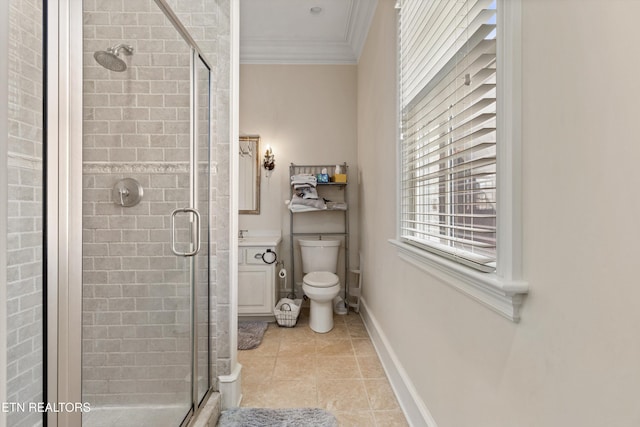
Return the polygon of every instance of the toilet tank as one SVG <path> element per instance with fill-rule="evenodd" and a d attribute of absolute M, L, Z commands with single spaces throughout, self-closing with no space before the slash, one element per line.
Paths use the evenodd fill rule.
<path fill-rule="evenodd" d="M 337 269 L 339 249 L 341 244 L 341 240 L 335 239 L 309 240 L 301 239 L 299 241 L 301 252 L 303 273 L 307 273 L 321 271 L 336 273 Z"/>

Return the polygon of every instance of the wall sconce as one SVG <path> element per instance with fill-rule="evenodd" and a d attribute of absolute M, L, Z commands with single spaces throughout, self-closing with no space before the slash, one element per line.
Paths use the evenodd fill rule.
<path fill-rule="evenodd" d="M 270 146 L 267 146 L 267 149 L 265 153 L 263 162 L 263 166 L 266 170 L 271 171 L 275 168 L 275 157 L 272 150 Z"/>

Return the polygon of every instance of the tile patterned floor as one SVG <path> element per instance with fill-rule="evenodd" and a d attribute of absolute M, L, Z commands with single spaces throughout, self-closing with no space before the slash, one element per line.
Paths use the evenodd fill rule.
<path fill-rule="evenodd" d="M 295 328 L 280 328 L 274 323 L 270 325 L 260 346 L 252 350 L 239 351 L 239 361 L 242 365 L 243 407 L 285 408 L 294 407 L 317 407 L 329 410 L 337 417 L 341 426 L 391 427 L 408 425 L 391 388 L 359 314 L 334 315 L 334 329 L 326 334 L 316 334 L 308 327 L 308 312 L 304 309 Z"/>

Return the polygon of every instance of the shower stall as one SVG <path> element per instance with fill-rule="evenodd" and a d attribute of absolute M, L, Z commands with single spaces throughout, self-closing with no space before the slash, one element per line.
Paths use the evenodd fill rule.
<path fill-rule="evenodd" d="M 0 412 L 0 426 L 186 426 L 222 387 L 236 387 L 233 302 L 230 290 L 230 233 L 231 221 L 230 163 L 231 1 L 219 0 L 11 0 L 0 7 L 0 60 L 9 66 L 0 70 L 1 96 L 8 99 L 8 108 L 0 107 L 0 127 L 9 137 L 0 139 L 0 160 L 6 173 L 0 175 L 0 282 L 7 278 L 0 296 L 0 401 L 15 403 L 12 410 Z M 67 402 L 76 410 L 25 411 L 26 404 L 52 404 Z"/>
<path fill-rule="evenodd" d="M 82 187 L 83 280 L 82 287 L 82 401 L 91 404 L 91 411 L 83 414 L 83 426 L 126 425 L 178 426 L 187 421 L 213 386 L 211 351 L 217 344 L 210 328 L 212 275 L 210 222 L 212 201 L 211 175 L 217 165 L 212 157 L 211 85 L 212 65 L 176 12 L 163 0 L 105 1 L 83 0 L 83 112 Z M 191 24 L 197 21 L 197 9 L 181 15 Z"/>

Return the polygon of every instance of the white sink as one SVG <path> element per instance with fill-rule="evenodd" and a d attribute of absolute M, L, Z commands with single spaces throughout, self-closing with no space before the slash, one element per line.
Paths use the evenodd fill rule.
<path fill-rule="evenodd" d="M 262 234 L 258 232 L 251 233 L 250 231 L 249 235 L 245 235 L 244 237 L 238 239 L 238 246 L 245 247 L 257 246 L 274 247 L 280 243 L 282 239 L 280 234 Z"/>

